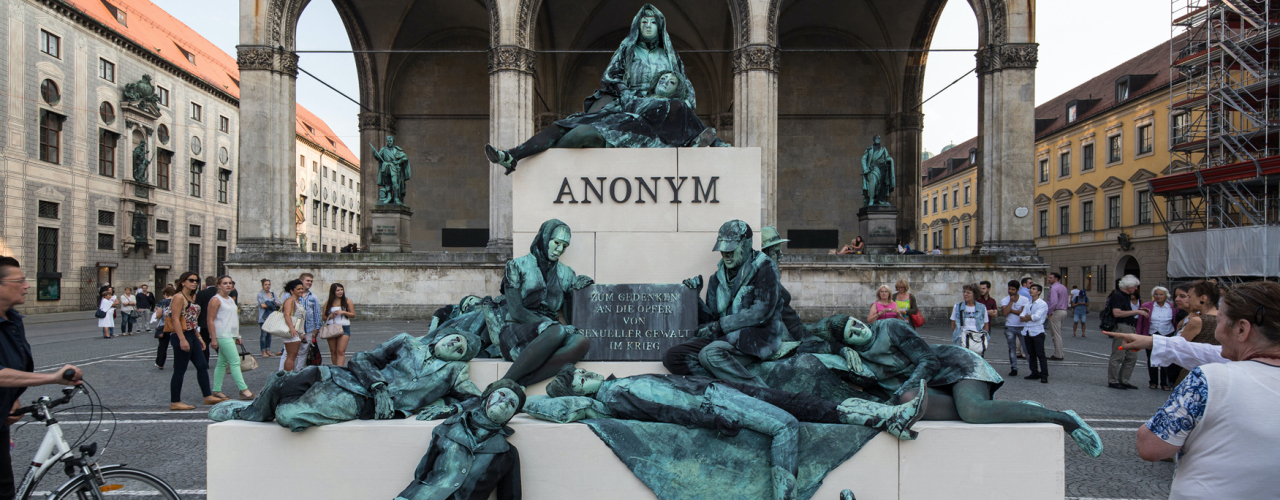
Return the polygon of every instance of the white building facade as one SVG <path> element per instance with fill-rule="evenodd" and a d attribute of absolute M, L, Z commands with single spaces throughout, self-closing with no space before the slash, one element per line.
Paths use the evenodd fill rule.
<path fill-rule="evenodd" d="M 359 247 L 360 237 L 360 174 L 358 159 L 333 133 L 326 124 L 304 108 L 297 105 L 297 119 L 296 150 L 298 157 L 296 186 L 298 197 L 296 218 L 299 249 L 305 252 L 337 253 Z"/>

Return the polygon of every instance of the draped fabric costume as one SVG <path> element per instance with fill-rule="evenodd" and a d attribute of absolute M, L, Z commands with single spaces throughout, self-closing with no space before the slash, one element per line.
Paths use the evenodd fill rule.
<path fill-rule="evenodd" d="M 503 328 L 509 320 L 503 296 L 499 295 L 496 299 L 489 297 L 484 297 L 471 311 L 464 311 L 460 306 L 448 306 L 449 310 L 446 315 L 447 319 L 442 322 L 431 332 L 464 333 L 474 336 L 480 340 L 478 358 L 502 358 L 499 335 Z"/>
<path fill-rule="evenodd" d="M 499 334 L 499 344 L 503 358 L 511 362 L 518 357 L 521 350 L 547 328 L 558 323 L 559 314 L 571 300 L 572 287 L 577 276 L 570 267 L 547 257 L 548 247 L 557 229 L 568 226 L 555 218 L 543 223 L 530 248 L 530 254 L 510 260 L 505 268 L 501 289 L 504 296 L 511 290 L 519 290 L 524 308 L 543 319 L 536 323 L 507 323 Z"/>
<path fill-rule="evenodd" d="M 654 77 L 662 71 L 674 71 L 687 83 L 684 65 L 676 52 L 666 29 L 665 16 L 651 4 L 644 4 L 633 20 L 628 35 L 613 54 L 609 64 L 601 80 L 602 87 L 584 101 L 584 112 L 588 111 L 598 100 L 607 95 L 617 98 L 641 96 L 646 92 Z M 657 23 L 658 30 L 657 39 L 649 43 L 641 37 L 641 21 L 647 11 L 652 13 Z M 693 89 L 689 85 L 684 103 L 689 110 L 696 109 L 696 101 Z"/>
<path fill-rule="evenodd" d="M 482 394 L 469 378 L 468 360 L 474 357 L 479 348 L 480 340 L 464 332 L 452 331 L 417 338 L 403 332 L 370 351 L 358 353 L 345 367 L 329 366 L 309 366 L 295 372 L 277 372 L 269 378 L 267 384 L 252 403 L 229 401 L 218 404 L 210 410 L 210 418 L 216 422 L 234 419 L 264 422 L 274 420 L 280 425 L 298 433 L 309 427 L 359 419 L 404 417 L 443 399 L 447 402 L 469 399 Z M 461 361 L 446 361 L 433 357 L 434 345 L 448 335 L 457 333 L 467 339 L 468 350 Z M 382 391 L 390 400 L 390 412 L 379 415 L 377 401 Z"/>
<path fill-rule="evenodd" d="M 692 147 L 698 146 L 700 136 L 707 128 L 694 113 L 694 108 L 685 101 L 670 98 L 625 96 L 599 112 L 586 114 L 576 114 L 564 119 L 556 121 L 555 125 L 567 130 L 583 125 L 594 127 L 604 138 L 607 147 L 616 148 Z M 686 81 L 682 84 L 692 93 L 692 88 Z"/>
<path fill-rule="evenodd" d="M 494 491 L 498 500 L 521 500 L 520 474 L 518 450 L 505 440 L 514 432 L 510 427 L 494 423 L 485 416 L 485 409 L 480 407 L 451 417 L 433 429 L 430 447 L 414 472 L 414 480 L 395 500 L 487 500 Z M 485 438 L 477 438 L 473 426 L 490 432 Z"/>

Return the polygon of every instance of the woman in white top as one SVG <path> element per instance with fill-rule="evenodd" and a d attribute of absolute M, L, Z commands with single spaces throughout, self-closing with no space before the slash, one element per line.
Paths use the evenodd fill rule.
<path fill-rule="evenodd" d="M 119 302 L 112 294 L 112 290 L 109 287 L 101 292 L 98 310 L 103 311 L 106 315 L 98 320 L 98 326 L 103 329 L 103 339 L 109 339 L 114 337 L 114 315 Z"/>
<path fill-rule="evenodd" d="M 1176 334 L 1177 330 L 1174 324 L 1175 312 L 1175 307 L 1169 299 L 1169 293 L 1166 288 L 1159 286 L 1152 289 L 1152 300 L 1140 306 L 1150 312 L 1149 318 L 1140 317 L 1137 334 L 1156 335 L 1166 337 Z M 1174 385 L 1177 373 L 1173 370 L 1162 368 L 1151 363 L 1151 350 L 1147 348 L 1146 353 L 1148 361 L 1149 383 L 1149 388 L 1154 390 L 1160 388 L 1167 391 Z"/>
<path fill-rule="evenodd" d="M 1137 452 L 1143 460 L 1154 461 L 1177 456 L 1178 463 L 1169 498 L 1173 500 L 1274 498 L 1280 487 L 1280 453 L 1280 426 L 1275 425 L 1275 415 L 1280 414 L 1280 398 L 1276 395 L 1280 382 L 1280 284 L 1263 281 L 1233 286 L 1221 299 L 1214 336 L 1221 344 L 1221 353 L 1228 362 L 1207 364 L 1194 368 L 1172 393 L 1168 401 L 1137 433 Z"/>
<path fill-rule="evenodd" d="M 343 335 L 326 339 L 328 343 L 332 362 L 334 366 L 345 366 L 346 355 L 345 350 L 348 344 L 350 336 L 350 319 L 355 316 L 353 302 L 345 294 L 345 290 L 342 284 L 336 282 L 330 286 L 328 297 L 324 309 L 324 320 L 331 324 L 342 326 Z"/>
<path fill-rule="evenodd" d="M 121 315 L 121 328 L 122 332 L 121 336 L 129 336 L 133 335 L 133 327 L 137 319 L 136 312 L 136 298 L 132 287 L 126 287 L 123 294 L 119 296 L 120 309 Z"/>
<path fill-rule="evenodd" d="M 213 396 L 224 399 L 230 399 L 220 391 L 228 367 L 242 400 L 252 400 L 254 396 L 244 381 L 240 366 L 241 360 L 236 346 L 241 343 L 239 328 L 239 313 L 237 303 L 229 296 L 236 283 L 228 276 L 221 276 L 217 282 L 217 294 L 209 302 L 207 313 L 207 325 L 205 325 L 214 341 L 213 347 L 218 353 L 218 360 L 214 371 Z"/>
<path fill-rule="evenodd" d="M 1038 284 L 1032 284 L 1029 289 L 1032 302 L 1030 306 L 1025 309 L 1020 319 L 1024 322 L 1024 327 L 1022 331 L 1027 349 L 1026 355 L 1031 373 L 1025 379 L 1033 380 L 1038 378 L 1041 383 L 1048 383 L 1048 369 L 1044 346 L 1045 338 L 1044 322 L 1048 314 L 1048 304 L 1040 298 L 1043 290 L 1042 286 Z"/>

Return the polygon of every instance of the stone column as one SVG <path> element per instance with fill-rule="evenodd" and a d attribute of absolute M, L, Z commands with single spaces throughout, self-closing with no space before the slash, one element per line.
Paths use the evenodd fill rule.
<path fill-rule="evenodd" d="M 769 44 L 752 44 L 735 49 L 733 55 L 734 91 L 734 146 L 745 147 L 759 147 L 761 151 L 761 225 L 777 225 L 777 102 L 779 51 L 776 46 Z"/>
<path fill-rule="evenodd" d="M 370 112 L 361 112 L 358 116 L 358 125 L 360 133 L 360 197 L 362 201 L 360 209 L 360 243 L 362 247 L 369 246 L 372 235 L 372 218 L 370 210 L 378 203 L 378 181 L 380 162 L 374 158 L 370 145 L 385 146 L 385 136 L 396 134 L 396 119 L 389 114 Z"/>
<path fill-rule="evenodd" d="M 975 253 L 991 255 L 1035 255 L 1033 208 L 1034 184 L 1034 71 L 1037 60 L 1038 43 L 1005 43 L 983 47 L 976 55 L 979 75 L 979 166 L 977 172 L 977 203 L 976 216 L 978 225 Z"/>
<path fill-rule="evenodd" d="M 523 47 L 511 45 L 501 45 L 490 48 L 488 66 L 490 78 L 490 144 L 499 149 L 506 149 L 517 146 L 534 134 L 533 104 L 535 55 L 533 51 Z M 490 238 L 485 251 L 510 255 L 512 251 L 512 178 L 505 174 L 505 169 L 497 165 L 491 165 L 489 202 Z"/>
<path fill-rule="evenodd" d="M 297 250 L 294 217 L 295 201 L 293 196 L 280 194 L 295 193 L 295 97 L 298 56 L 282 48 L 262 45 L 238 45 L 237 54 L 241 85 L 238 178 L 238 216 L 236 252 L 288 252 Z"/>
<path fill-rule="evenodd" d="M 901 112 L 889 115 L 886 120 L 886 138 L 883 142 L 889 149 L 894 160 L 896 187 L 891 198 L 892 202 L 898 209 L 899 215 L 896 226 L 897 237 L 909 242 L 915 240 L 918 233 L 915 223 L 920 213 L 914 209 L 919 206 L 919 192 L 923 114 L 918 112 Z"/>

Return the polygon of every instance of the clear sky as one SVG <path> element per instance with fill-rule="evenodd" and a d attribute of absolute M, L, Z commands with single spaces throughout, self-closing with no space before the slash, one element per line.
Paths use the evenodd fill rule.
<path fill-rule="evenodd" d="M 1035 91 L 1037 104 L 1047 101 L 1098 74 L 1168 40 L 1170 33 L 1170 0 L 1038 0 L 1036 36 L 1040 44 Z M 924 148 L 935 153 L 950 142 L 959 143 L 977 134 L 977 76 L 970 74 L 923 106 L 925 115 Z M 151 0 L 233 56 L 238 39 L 238 2 L 234 0 Z M 352 150 L 359 151 L 357 120 L 359 107 L 302 72 L 298 75 L 297 100 L 325 121 Z M 299 20 L 297 49 L 319 49 L 350 50 L 350 44 L 338 14 L 330 1 L 312 0 Z M 966 1 L 951 0 L 945 8 L 933 40 L 934 48 L 977 48 L 977 28 L 974 14 Z M 354 61 L 350 54 L 302 54 L 298 65 L 352 98 L 358 98 L 358 86 Z M 973 52 L 935 52 L 929 56 L 923 96 L 930 97 L 976 66 Z"/>

